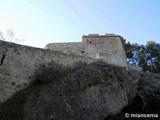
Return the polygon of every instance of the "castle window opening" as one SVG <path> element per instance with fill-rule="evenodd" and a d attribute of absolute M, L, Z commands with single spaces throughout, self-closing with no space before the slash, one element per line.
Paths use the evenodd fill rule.
<path fill-rule="evenodd" d="M 90 43 L 91 44 L 92 44 L 91 40 Z"/>

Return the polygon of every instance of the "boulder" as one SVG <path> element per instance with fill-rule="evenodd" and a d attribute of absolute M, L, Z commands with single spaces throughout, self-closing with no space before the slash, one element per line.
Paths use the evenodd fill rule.
<path fill-rule="evenodd" d="M 33 83 L 27 88 L 17 93 L 5 102 L 0 107 L 0 119 L 6 118 L 6 120 L 12 119 L 13 120 L 21 119 L 24 120 L 103 120 L 109 116 L 112 116 L 119 113 L 132 101 L 136 94 L 136 83 L 130 72 L 126 71 L 126 68 L 109 65 L 105 63 L 101 62 L 95 62 L 97 63 L 92 63 L 83 67 L 78 69 L 74 69 L 74 72 L 70 72 L 62 77 L 53 77 L 52 69 L 49 68 L 50 72 L 45 69 L 46 71 L 36 72 L 40 74 L 38 78 L 34 77 L 37 84 Z M 47 82 L 45 84 L 45 80 L 38 80 L 39 78 L 46 79 Z M 56 76 L 60 75 L 61 76 L 63 75 L 56 72 Z"/>
<path fill-rule="evenodd" d="M 136 93 L 137 93 L 136 97 L 133 98 L 135 99 L 130 99 L 133 101 L 119 113 L 116 115 L 110 116 L 105 119 L 106 120 L 114 120 L 118 119 L 122 120 L 126 120 L 125 114 L 127 113 L 132 114 L 151 114 L 155 117 L 149 118 L 145 118 L 145 120 L 156 119 L 160 116 L 158 116 L 160 113 L 160 74 L 156 74 L 144 72 L 137 71 L 132 69 L 133 70 L 129 70 L 129 74 L 136 80 L 134 81 L 138 81 L 138 88 Z M 137 118 L 139 117 L 135 118 L 134 119 L 138 120 L 144 118 Z M 133 118 L 129 117 L 127 120 L 132 120 Z M 134 88 L 133 86 L 132 88 Z M 132 91 L 134 91 L 133 89 Z"/>
<path fill-rule="evenodd" d="M 142 99 L 144 107 L 143 105 L 143 108 L 146 110 L 152 112 L 157 112 L 155 113 L 159 112 L 160 114 L 160 74 L 146 73 L 142 73 L 141 76 L 141 78 L 139 82 L 138 92 L 138 96 Z"/>
<path fill-rule="evenodd" d="M 122 68 L 108 65 L 104 63 L 95 63 L 97 64 L 92 64 L 82 69 L 65 77 L 55 81 L 41 88 L 38 94 L 33 92 L 28 97 L 25 104 L 25 116 L 24 120 L 81 120 L 102 120 L 110 115 L 119 113 L 128 103 L 128 97 L 131 91 L 130 91 L 132 78 L 128 75 L 128 73 L 125 68 Z"/>

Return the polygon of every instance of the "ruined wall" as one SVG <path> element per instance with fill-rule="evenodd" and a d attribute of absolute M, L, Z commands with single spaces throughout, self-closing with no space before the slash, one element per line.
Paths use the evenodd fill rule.
<path fill-rule="evenodd" d="M 68 65 L 71 66 L 75 63 L 79 61 L 83 61 L 89 63 L 97 61 L 91 58 L 85 58 L 81 56 L 69 55 L 59 52 L 48 50 L 19 45 L 2 41 L 0 41 L 0 62 L 2 63 L 0 66 L 0 102 L 3 102 L 17 91 L 18 91 L 28 85 L 31 81 L 30 77 L 33 75 L 35 70 L 39 65 L 51 62 L 52 61 L 54 61 L 59 64 L 63 64 L 64 66 Z"/>
<path fill-rule="evenodd" d="M 92 35 L 84 36 L 82 37 L 82 41 L 86 57 L 87 56 L 95 57 L 101 59 L 105 62 L 111 64 L 113 64 L 119 66 L 127 67 L 127 64 L 125 52 L 121 41 L 122 37 L 117 35 L 112 34 L 108 34 L 100 36 L 96 34 L 97 35 Z"/>
<path fill-rule="evenodd" d="M 49 50 L 59 51 L 64 53 L 71 54 L 81 55 L 82 53 L 81 54 L 82 48 L 82 43 L 80 42 L 72 42 L 70 43 L 50 43 L 45 46 L 45 49 L 51 49 Z"/>
<path fill-rule="evenodd" d="M 92 57 L 96 59 L 100 59 L 105 62 L 111 64 L 128 68 L 125 51 L 124 50 L 121 40 L 123 39 L 121 36 L 112 34 L 98 35 L 100 34 L 88 34 L 90 35 L 86 35 L 82 36 L 82 43 L 78 42 L 79 43 L 51 43 L 45 46 L 47 47 L 44 48 L 59 51 L 61 51 L 65 53 L 71 54 L 75 54 L 84 56 L 88 57 Z"/>

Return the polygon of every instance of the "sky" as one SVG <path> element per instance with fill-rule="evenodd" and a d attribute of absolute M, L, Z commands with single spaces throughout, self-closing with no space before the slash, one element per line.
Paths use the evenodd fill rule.
<path fill-rule="evenodd" d="M 5 37 L 7 29 L 12 29 L 15 33 L 15 37 L 19 39 L 25 39 L 24 43 L 23 41 L 18 43 L 21 44 L 43 48 L 46 44 L 50 43 L 69 42 L 81 42 L 82 36 L 84 34 L 98 34 L 102 35 L 106 33 L 112 33 L 123 36 L 126 40 L 132 42 L 130 43 L 146 44 L 146 42 L 151 40 L 160 43 L 160 0 L 0 0 L 0 29 Z"/>

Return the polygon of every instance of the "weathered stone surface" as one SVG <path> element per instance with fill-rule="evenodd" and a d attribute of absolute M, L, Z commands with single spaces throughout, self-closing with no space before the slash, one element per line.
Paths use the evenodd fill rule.
<path fill-rule="evenodd" d="M 142 71 L 142 68 L 139 67 L 139 65 L 136 65 L 128 64 L 128 68 L 132 70 L 141 71 Z"/>
<path fill-rule="evenodd" d="M 77 56 L 73 54 L 74 55 L 69 55 L 62 53 L 49 50 L 47 50 L 20 45 L 12 43 L 4 42 L 5 41 L 0 41 L 0 62 L 1 62 L 4 55 L 5 55 L 3 62 L 0 66 L 0 102 L 3 102 L 16 92 L 23 88 L 28 84 L 31 82 L 30 76 L 32 76 L 33 75 L 35 70 L 39 65 L 48 63 L 52 61 L 57 62 L 55 63 L 61 64 L 65 66 L 73 66 L 71 65 L 77 62 L 80 61 L 87 63 L 90 63 L 95 61 L 97 61 L 91 58 L 85 58 L 81 56 Z M 12 84 L 14 81 L 15 85 Z"/>
<path fill-rule="evenodd" d="M 120 113 L 115 116 L 111 116 L 106 118 L 105 120 L 114 120 L 118 119 L 122 120 L 126 120 L 125 114 L 127 113 L 132 114 L 149 114 L 153 116 L 153 117 L 148 118 L 147 116 L 145 119 L 146 120 L 156 119 L 159 120 L 160 116 L 159 117 L 160 113 L 160 74 L 147 73 L 145 72 L 136 71 L 132 69 L 133 70 L 129 70 L 130 75 L 134 78 L 138 88 L 136 91 L 137 94 L 136 97 L 132 98 L 132 102 L 126 107 Z M 137 120 L 142 119 L 142 117 L 140 118 L 136 117 L 138 118 L 133 118 Z M 131 120 L 134 119 L 130 117 L 126 119 L 129 120 Z M 138 84 L 137 82 L 138 79 Z M 134 86 L 133 87 L 134 89 Z"/>
<path fill-rule="evenodd" d="M 114 64 L 112 65 L 120 66 L 128 68 L 125 52 L 121 41 L 124 38 L 118 35 L 111 34 L 101 35 L 95 34 L 91 34 L 89 35 L 83 35 L 82 38 L 82 42 L 66 43 L 51 43 L 46 45 L 45 48 L 46 49 L 50 49 L 56 51 L 61 51 L 65 53 L 72 54 L 74 53 L 75 54 L 84 56 L 93 57 L 93 58 L 101 60 L 109 64 Z"/>
<path fill-rule="evenodd" d="M 107 35 L 101 35 L 97 36 L 93 35 L 86 36 L 82 36 L 82 42 L 84 47 L 84 51 L 86 56 L 91 56 L 95 58 L 102 59 L 102 61 L 107 62 L 105 63 L 112 64 L 118 66 L 120 66 L 128 68 L 126 58 L 125 52 L 121 41 L 123 38 L 121 36 L 115 35 L 111 35 L 105 34 Z"/>
<path fill-rule="evenodd" d="M 100 56 L 102 55 L 104 59 L 102 59 L 103 61 L 107 63 L 125 67 L 127 68 L 126 59 L 122 44 L 121 43 L 121 37 L 119 36 L 98 36 L 97 35 L 98 39 L 93 37 L 94 36 L 88 36 L 86 39 L 86 36 L 83 36 L 83 43 L 85 43 L 86 50 L 85 51 L 84 56 L 80 56 L 82 47 L 82 43 L 56 44 L 48 44 L 49 49 L 51 46 L 58 50 L 59 51 L 54 51 L 36 48 L 31 47 L 27 46 L 19 45 L 7 42 L 1 41 L 0 42 L 0 90 L 1 88 L 0 95 L 0 102 L 3 102 L 16 92 L 25 87 L 31 82 L 29 77 L 33 75 L 35 70 L 39 65 L 48 63 L 52 61 L 53 61 L 59 64 L 63 64 L 65 66 L 71 66 L 75 63 L 81 61 L 86 63 L 90 63 L 100 60 L 98 59 L 93 59 L 91 54 L 95 52 L 94 56 Z M 89 47 L 88 43 L 87 40 L 92 40 L 92 47 Z M 65 55 L 65 53 L 58 52 L 63 51 L 61 52 L 67 51 Z M 60 50 L 60 49 L 62 45 L 63 50 Z M 108 54 L 108 52 L 110 52 L 113 54 Z M 14 81 L 15 85 L 12 84 Z M 89 54 L 90 55 L 85 55 L 85 54 Z M 86 51 L 90 50 L 90 52 Z M 92 49 L 87 49 L 90 48 Z"/>
<path fill-rule="evenodd" d="M 54 81 L 47 85 L 41 88 L 38 93 L 34 92 L 29 95 L 26 101 L 25 106 L 25 116 L 24 120 L 80 120 L 102 120 L 111 114 L 115 114 L 120 112 L 128 103 L 129 98 L 128 98 L 131 93 L 132 83 L 132 78 L 128 74 L 125 68 L 121 68 L 113 66 L 108 65 L 100 62 L 101 63 L 92 64 L 69 75 L 65 77 L 58 80 Z"/>
<path fill-rule="evenodd" d="M 55 51 L 59 51 L 64 53 L 71 54 L 82 55 L 81 50 L 82 52 L 82 43 L 80 42 L 71 42 L 67 43 L 50 43 L 45 46 L 45 49 L 49 49 Z"/>
<path fill-rule="evenodd" d="M 138 96 L 142 99 L 144 107 L 143 105 L 144 109 L 145 108 L 149 106 L 154 106 L 152 102 L 151 104 L 151 100 L 157 104 L 157 108 L 160 104 L 160 74 L 146 73 L 141 73 L 141 77 L 142 76 L 140 81 L 139 84 Z M 156 112 L 159 112 L 160 114 L 160 106 L 158 111 Z M 157 101 L 158 103 L 155 102 Z M 156 106 L 155 109 L 156 110 Z"/>

